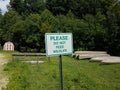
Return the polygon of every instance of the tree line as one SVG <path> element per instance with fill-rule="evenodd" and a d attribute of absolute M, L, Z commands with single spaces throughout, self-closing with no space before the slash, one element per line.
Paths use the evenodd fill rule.
<path fill-rule="evenodd" d="M 73 33 L 73 40 L 74 50 L 103 50 L 113 55 L 120 55 L 120 8 L 120 4 L 119 0 L 10 0 L 10 2 L 8 6 L 7 5 L 8 11 L 3 15 L 2 15 L 0 10 L 0 40 L 1 46 L 7 41 L 12 41 L 15 45 L 15 49 L 19 51 L 26 51 L 41 52 L 45 52 L 45 36 L 44 38 L 45 33 L 52 33 L 63 32 L 63 33 L 67 32 Z"/>

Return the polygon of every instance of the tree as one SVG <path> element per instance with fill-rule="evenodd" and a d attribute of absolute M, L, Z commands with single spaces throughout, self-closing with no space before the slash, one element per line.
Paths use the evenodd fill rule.
<path fill-rule="evenodd" d="M 24 32 L 26 31 L 25 28 L 25 21 L 21 20 L 22 21 L 17 22 L 13 25 L 11 26 L 10 30 L 12 34 L 12 41 L 13 41 L 15 45 L 15 49 L 19 51 L 22 51 L 21 49 L 23 48 L 21 47 L 26 47 L 24 45 L 26 44 L 25 41 L 24 35 L 25 36 Z"/>
<path fill-rule="evenodd" d="M 2 10 L 0 8 L 0 28 L 1 26 L 1 20 L 3 16 L 2 14 Z"/>
<path fill-rule="evenodd" d="M 0 8 L 0 28 L 1 26 L 1 20 L 3 16 L 2 14 L 2 10 Z"/>
<path fill-rule="evenodd" d="M 120 55 L 119 50 L 120 52 L 120 10 L 119 12 L 120 7 L 120 3 L 116 2 L 112 3 L 109 7 L 107 13 L 107 17 L 106 15 L 107 18 L 105 26 L 106 24 L 107 28 L 106 26 L 107 29 L 106 34 L 107 32 L 107 37 L 106 35 L 108 46 L 107 50 L 110 54 L 115 55 Z"/>
<path fill-rule="evenodd" d="M 65 14 L 68 12 L 69 8 L 67 5 L 69 0 L 46 0 L 46 3 L 47 9 L 51 11 L 54 15 Z"/>
<path fill-rule="evenodd" d="M 0 8 L 0 19 L 2 16 L 2 10 Z"/>
<path fill-rule="evenodd" d="M 63 15 L 61 15 L 57 16 L 57 17 L 59 21 L 59 27 L 58 28 L 59 32 L 68 32 L 66 33 L 70 32 L 68 33 L 73 33 L 73 40 L 74 50 L 77 50 L 81 48 L 85 50 L 84 40 L 86 37 L 85 38 L 86 34 L 85 34 L 87 31 L 87 27 L 86 29 L 87 25 L 83 20 L 81 20 L 73 17 L 75 16 L 70 12 L 67 14 L 67 17 Z"/>
<path fill-rule="evenodd" d="M 13 11 L 10 11 L 6 13 L 5 14 L 3 17 L 1 21 L 1 25 L 2 33 L 1 31 L 3 40 L 7 41 L 11 41 L 12 39 L 11 40 L 12 36 L 11 38 L 12 34 L 10 30 L 11 26 L 15 24 L 17 22 L 21 20 L 21 16 L 19 16 L 17 12 Z"/>
<path fill-rule="evenodd" d="M 15 10 L 16 11 L 21 15 L 25 15 L 23 14 L 28 15 L 31 13 L 41 13 L 45 8 L 45 4 L 44 0 L 10 0 L 10 5 L 11 9 Z"/>
<path fill-rule="evenodd" d="M 2 13 L 1 9 L 0 8 L 0 48 L 1 50 L 1 46 L 3 41 L 2 37 L 2 33 L 1 32 L 2 32 L 1 25 Z"/>
<path fill-rule="evenodd" d="M 58 15 L 63 14 L 61 15 L 66 15 L 66 14 L 70 9 L 75 15 L 76 16 L 80 18 L 81 18 L 86 14 L 88 13 L 96 15 L 95 14 L 97 13 L 97 9 L 98 11 L 102 6 L 100 2 L 102 1 L 100 0 L 91 0 L 93 1 L 89 0 L 46 0 L 46 3 L 47 9 L 51 11 L 54 15 Z"/>
<path fill-rule="evenodd" d="M 58 22 L 58 21 L 49 10 L 45 9 L 47 10 L 44 10 L 41 14 L 42 28 L 43 33 L 50 32 L 57 32 Z"/>
<path fill-rule="evenodd" d="M 17 48 L 17 50 L 22 51 L 31 51 L 32 49 L 36 50 L 34 49 L 39 49 L 40 47 L 40 45 L 39 40 L 41 36 L 40 35 L 41 21 L 40 17 L 41 18 L 39 14 L 30 14 L 29 17 L 26 18 L 26 20 L 18 22 L 11 27 L 11 30 L 13 34 L 14 39 L 13 37 L 13 39 Z"/>
<path fill-rule="evenodd" d="M 26 18 L 25 23 L 25 32 L 24 33 L 25 37 L 24 35 L 25 43 L 26 43 L 25 47 L 27 47 L 27 51 L 31 49 L 31 50 L 34 49 L 38 49 L 36 51 L 42 48 L 40 47 L 41 45 L 41 41 L 40 43 L 41 37 L 41 18 L 39 14 L 30 14 L 28 18 Z"/>
<path fill-rule="evenodd" d="M 46 9 L 45 5 L 45 1 L 43 0 L 26 0 L 24 1 L 25 5 L 27 11 L 28 9 L 28 13 L 42 13 L 40 12 L 44 11 L 45 7 Z"/>
<path fill-rule="evenodd" d="M 50 32 L 69 32 L 73 33 L 74 45 L 75 50 L 105 50 L 112 54 L 119 55 L 120 45 L 120 10 L 120 2 L 117 0 L 65 0 L 10 0 L 10 3 L 9 10 L 5 15 L 1 16 L 2 14 L 0 12 L 0 39 L 2 43 L 9 40 L 14 41 L 17 46 L 17 50 L 21 50 L 21 48 L 25 51 L 32 51 L 30 50 L 37 51 L 44 51 L 45 47 L 44 36 L 45 33 Z"/>
<path fill-rule="evenodd" d="M 8 8 L 12 8 L 10 9 L 14 10 L 20 14 L 22 14 L 26 11 L 25 10 L 24 0 L 10 0 L 10 7 Z"/>

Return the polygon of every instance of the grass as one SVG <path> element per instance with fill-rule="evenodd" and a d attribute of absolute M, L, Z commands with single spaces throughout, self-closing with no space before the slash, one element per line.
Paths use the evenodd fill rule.
<path fill-rule="evenodd" d="M 9 62 L 12 58 L 11 54 L 16 52 L 18 51 L 6 51 L 0 50 L 0 53 L 4 55 L 4 58 L 5 60 L 9 60 Z"/>
<path fill-rule="evenodd" d="M 2 64 L 7 62 L 7 60 L 11 59 L 11 52 L 9 52 L 9 53 L 4 51 L 0 51 L 0 55 L 1 53 L 3 57 L 0 57 L 0 89 L 5 90 L 6 85 L 8 81 L 8 77 L 7 73 L 3 71 L 5 66 L 5 65 Z"/>
<path fill-rule="evenodd" d="M 120 64 L 112 65 L 100 65 L 100 63 L 92 62 L 87 61 L 89 60 L 81 60 L 79 61 L 69 56 L 63 56 L 63 72 L 64 86 L 64 90 L 120 90 Z M 10 81 L 7 86 L 7 90 L 59 90 L 59 70 L 58 57 L 51 57 L 50 60 L 51 58 L 50 62 L 46 62 L 42 64 L 39 64 L 33 65 L 17 61 L 17 60 L 13 62 L 8 63 L 5 69 L 4 70 L 10 73 Z"/>

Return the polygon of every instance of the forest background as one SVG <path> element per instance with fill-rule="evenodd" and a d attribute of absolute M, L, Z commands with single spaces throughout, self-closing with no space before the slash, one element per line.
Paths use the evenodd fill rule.
<path fill-rule="evenodd" d="M 0 13 L 0 47 L 2 50 L 2 47 L 6 41 L 10 41 L 14 43 L 15 45 L 15 49 L 19 51 L 26 52 L 45 52 L 45 33 L 59 33 L 57 32 L 66 33 L 73 33 L 73 40 L 74 50 L 95 50 L 106 51 L 112 55 L 116 55 L 120 56 L 120 4 L 119 0 L 10 0 L 9 6 L 8 4 L 7 6 L 8 10 L 3 16 L 1 10 Z"/>

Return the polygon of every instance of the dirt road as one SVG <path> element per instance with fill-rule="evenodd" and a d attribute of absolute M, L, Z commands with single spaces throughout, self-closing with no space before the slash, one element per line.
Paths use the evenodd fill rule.
<path fill-rule="evenodd" d="M 8 61 L 4 59 L 4 55 L 2 54 L 0 54 L 0 90 L 5 90 L 6 86 L 8 82 L 8 80 L 7 76 L 3 70 L 4 68 L 4 64 L 8 63 L 6 62 Z"/>

